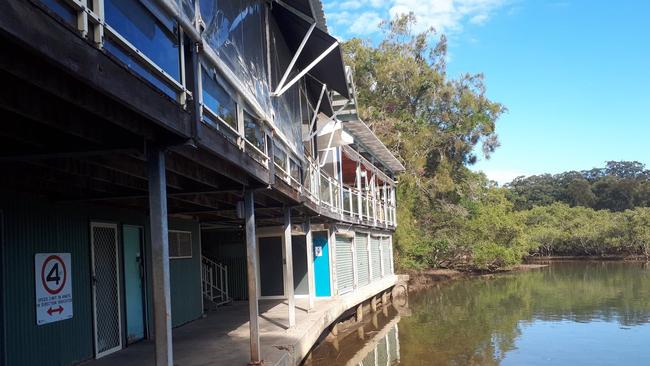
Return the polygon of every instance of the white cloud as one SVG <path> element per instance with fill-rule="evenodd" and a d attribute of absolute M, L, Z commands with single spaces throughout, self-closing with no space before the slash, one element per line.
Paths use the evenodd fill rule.
<path fill-rule="evenodd" d="M 349 11 L 354 20 L 353 26 L 346 30 L 349 34 L 364 35 L 369 34 L 378 30 L 375 20 L 385 19 L 412 12 L 416 15 L 417 23 L 415 27 L 415 31 L 422 31 L 432 27 L 439 33 L 452 33 L 461 31 L 465 22 L 480 25 L 485 24 L 496 10 L 517 0 L 355 0 L 331 0 L 325 2 L 325 7 L 329 21 L 335 24 L 345 24 L 345 20 L 341 19 L 333 14 Z M 372 22 L 370 28 L 362 26 L 368 21 Z"/>
<path fill-rule="evenodd" d="M 482 14 L 478 14 L 470 18 L 470 23 L 481 25 L 486 23 L 489 17 L 488 14 L 484 13 L 480 13 Z"/>
<path fill-rule="evenodd" d="M 412 11 L 416 16 L 418 23 L 415 30 L 424 30 L 432 26 L 438 33 L 448 33 L 460 31 L 465 21 L 469 21 L 476 24 L 483 24 L 489 17 L 492 12 L 505 4 L 507 0 L 428 0 L 424 1 L 420 0 L 392 0 L 394 4 L 389 10 L 389 14 L 393 17 L 399 14 L 406 14 Z"/>
<path fill-rule="evenodd" d="M 381 16 L 376 12 L 371 11 L 369 12 L 364 12 L 359 15 L 355 16 L 355 19 L 349 29 L 350 32 L 354 34 L 363 35 L 370 34 L 375 32 L 379 29 L 379 25 L 382 20 Z"/>
<path fill-rule="evenodd" d="M 361 8 L 364 4 L 360 1 L 356 1 L 352 0 L 350 1 L 346 1 L 339 4 L 339 8 L 342 9 L 349 9 L 353 10 Z"/>

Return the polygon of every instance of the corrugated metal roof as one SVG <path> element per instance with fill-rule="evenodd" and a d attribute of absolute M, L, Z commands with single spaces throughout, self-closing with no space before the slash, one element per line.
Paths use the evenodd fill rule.
<path fill-rule="evenodd" d="M 363 121 L 358 119 L 356 120 L 343 121 L 343 125 L 344 129 L 354 136 L 363 146 L 370 150 L 370 153 L 387 166 L 392 171 L 397 173 L 405 170 L 404 166 L 377 137 Z"/>
<path fill-rule="evenodd" d="M 351 134 L 376 158 L 392 171 L 396 173 L 406 170 L 404 166 L 377 137 L 374 133 L 360 118 L 357 111 L 356 100 L 356 92 L 351 68 L 346 65 L 346 76 L 350 98 L 349 100 L 342 96 L 334 93 L 332 105 L 334 110 L 341 108 L 344 109 L 338 114 L 338 118 L 343 122 L 343 127 Z"/>

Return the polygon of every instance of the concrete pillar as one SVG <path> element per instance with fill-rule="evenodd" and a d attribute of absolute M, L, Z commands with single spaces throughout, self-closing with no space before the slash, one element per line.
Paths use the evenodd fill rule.
<path fill-rule="evenodd" d="M 364 327 L 362 324 L 357 330 L 357 335 L 360 340 L 365 340 L 365 332 Z"/>
<path fill-rule="evenodd" d="M 249 302 L 250 340 L 250 360 L 249 365 L 262 365 L 260 345 L 260 341 L 258 317 L 259 310 L 258 305 L 258 294 L 257 288 L 258 279 L 257 268 L 258 258 L 254 208 L 254 194 L 251 190 L 244 193 L 244 208 L 247 257 L 247 282 Z"/>
<path fill-rule="evenodd" d="M 155 344 L 155 366 L 173 366 L 173 356 L 171 322 L 171 316 L 169 254 L 167 210 L 167 200 L 165 166 L 165 151 L 156 146 L 147 145 L 147 159 L 149 202 L 152 273 Z"/>
<path fill-rule="evenodd" d="M 359 322 L 363 321 L 363 304 L 359 304 L 356 309 L 356 321 Z"/>
<path fill-rule="evenodd" d="M 334 323 L 331 327 L 331 334 L 334 336 L 338 336 L 338 323 Z"/>
<path fill-rule="evenodd" d="M 288 312 L 289 328 L 293 328 L 295 325 L 295 305 L 293 273 L 292 241 L 291 228 L 291 215 L 289 206 L 285 206 L 283 210 L 284 212 L 283 239 L 284 250 L 283 251 L 284 256 L 283 260 L 284 268 L 284 281 L 285 295 L 288 300 Z"/>
<path fill-rule="evenodd" d="M 312 310 L 314 308 L 315 298 L 315 280 L 313 250 L 313 237 L 311 228 L 310 217 L 305 218 L 304 230 L 306 234 L 307 267 L 308 285 L 308 310 Z"/>
<path fill-rule="evenodd" d="M 378 311 L 377 310 L 378 306 L 377 305 L 377 300 L 376 296 L 373 296 L 371 299 L 371 309 L 373 313 Z"/>

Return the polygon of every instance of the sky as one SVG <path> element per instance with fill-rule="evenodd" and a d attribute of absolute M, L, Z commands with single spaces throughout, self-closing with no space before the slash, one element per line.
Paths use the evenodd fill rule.
<path fill-rule="evenodd" d="M 489 160 L 481 159 L 472 169 L 483 171 L 491 179 L 503 184 L 518 176 L 588 169 L 603 166 L 608 160 L 637 160 L 650 167 L 650 22 L 650 1 L 560 0 L 323 0 L 330 33 L 342 40 L 358 36 L 375 42 L 382 37 L 377 23 L 398 14 L 413 11 L 418 19 L 417 27 L 424 29 L 431 26 L 449 37 L 448 76 L 453 77 L 466 73 L 484 73 L 489 98 L 505 105 L 509 110 L 496 123 L 501 146 Z"/>

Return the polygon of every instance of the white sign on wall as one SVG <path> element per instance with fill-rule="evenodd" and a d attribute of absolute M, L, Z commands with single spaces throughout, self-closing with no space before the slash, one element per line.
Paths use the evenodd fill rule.
<path fill-rule="evenodd" d="M 72 279 L 71 257 L 70 253 L 37 253 L 35 256 L 35 279 L 36 313 L 37 325 L 41 325 L 72 318 L 73 314 Z"/>

